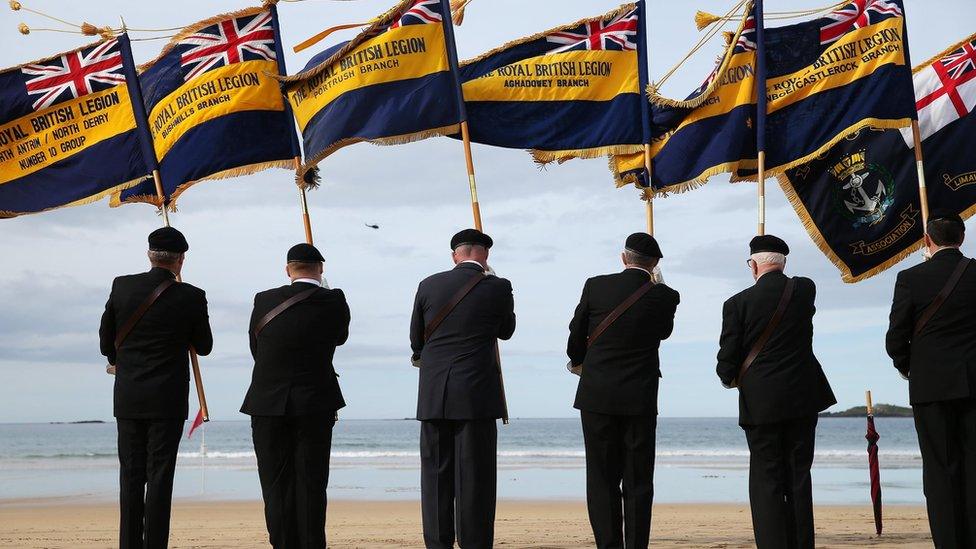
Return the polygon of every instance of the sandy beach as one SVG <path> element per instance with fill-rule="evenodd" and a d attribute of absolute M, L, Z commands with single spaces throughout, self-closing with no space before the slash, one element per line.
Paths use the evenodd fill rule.
<path fill-rule="evenodd" d="M 62 499 L 10 500 L 0 503 L 0 547 L 99 548 L 116 546 L 117 508 L 110 504 L 72 504 Z M 592 547 L 584 502 L 507 501 L 498 502 L 496 547 L 567 548 Z M 339 548 L 366 547 L 423 547 L 420 531 L 420 511 L 418 502 L 333 501 L 329 509 L 329 546 Z M 172 548 L 267 547 L 260 502 L 218 502 L 187 501 L 175 503 L 171 539 Z M 659 547 L 697 547 L 730 548 L 753 547 L 749 511 L 746 505 L 656 505 L 651 545 Z M 822 506 L 816 509 L 818 548 L 879 547 L 920 548 L 931 547 L 923 508 L 912 506 L 886 506 L 885 534 L 880 539 L 874 536 L 870 509 L 866 507 Z"/>

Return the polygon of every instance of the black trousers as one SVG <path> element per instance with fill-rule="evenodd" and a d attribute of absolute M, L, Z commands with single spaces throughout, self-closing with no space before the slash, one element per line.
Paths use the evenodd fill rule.
<path fill-rule="evenodd" d="M 758 549 L 813 549 L 815 540 L 812 495 L 811 469 L 814 455 L 816 429 L 818 418 L 814 416 L 771 424 L 744 427 L 750 453 L 749 492 L 755 538 Z"/>
<path fill-rule="evenodd" d="M 173 482 L 179 444 L 181 439 L 185 419 L 150 420 L 118 418 L 117 423 L 120 470 L 120 524 L 119 545 L 121 549 L 165 549 L 168 545 Z"/>
<path fill-rule="evenodd" d="M 252 434 L 265 509 L 265 518 L 271 544 L 275 549 L 324 549 L 326 545 L 325 528 L 330 455 L 335 412 L 331 411 L 309 415 L 265 417 L 256 415 L 251 418 Z"/>
<path fill-rule="evenodd" d="M 420 440 L 422 513 L 424 540 L 427 548 L 452 548 L 456 537 L 459 547 L 466 549 L 491 548 L 493 544 L 496 497 L 496 468 L 497 428 L 495 419 L 478 419 L 474 420 L 426 420 L 421 422 L 421 435 Z"/>
<path fill-rule="evenodd" d="M 656 438 L 656 416 L 620 416 L 581 411 L 581 417 L 586 457 L 586 481 L 588 513 L 597 548 L 603 549 L 644 549 L 648 547 L 650 535 L 653 497 L 653 480 Z"/>
<path fill-rule="evenodd" d="M 915 421 L 923 463 L 923 485 L 931 531 L 935 547 L 940 549 L 971 548 L 976 547 L 976 398 L 971 398 L 917 405 L 913 406 Z"/>

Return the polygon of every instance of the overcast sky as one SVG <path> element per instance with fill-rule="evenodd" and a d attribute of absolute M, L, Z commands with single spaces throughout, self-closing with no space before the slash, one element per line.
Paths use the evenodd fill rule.
<path fill-rule="evenodd" d="M 349 418 L 402 418 L 415 414 L 417 373 L 409 364 L 408 321 L 417 282 L 427 275 L 450 267 L 449 239 L 454 232 L 472 224 L 461 144 L 444 137 L 395 148 L 358 144 L 338 152 L 321 165 L 325 184 L 309 196 L 316 243 L 325 253 L 328 282 L 344 290 L 352 310 L 351 337 L 334 358 L 348 406 L 343 415 Z M 578 161 L 540 171 L 524 151 L 475 146 L 474 152 L 485 230 L 496 239 L 490 263 L 514 284 L 518 330 L 501 348 L 512 417 L 570 417 L 577 379 L 565 371 L 567 325 L 586 277 L 619 270 L 619 253 L 626 235 L 645 228 L 644 208 L 635 188 L 615 189 L 604 160 Z M 112 210 L 104 203 L 0 221 L 0 422 L 107 419 L 112 417 L 112 384 L 98 350 L 97 327 L 113 276 L 146 270 L 145 236 L 161 224 L 150 205 L 131 205 Z M 201 361 L 213 420 L 245 419 L 237 413 L 252 372 L 246 334 L 253 293 L 285 283 L 284 256 L 288 247 L 304 239 L 292 173 L 273 169 L 248 177 L 199 184 L 183 195 L 172 221 L 191 242 L 183 278 L 207 291 L 215 337 L 215 352 Z M 666 282 L 682 294 L 673 337 L 662 345 L 661 415 L 668 416 L 735 416 L 737 392 L 722 389 L 714 372 L 722 302 L 753 282 L 744 263 L 756 225 L 755 184 L 730 185 L 724 174 L 697 191 L 657 201 L 655 211 Z M 873 389 L 876 402 L 907 404 L 907 389 L 885 354 L 883 342 L 895 271 L 855 285 L 843 284 L 837 271 L 813 244 L 774 181 L 769 180 L 767 229 L 791 244 L 790 273 L 812 277 L 819 286 L 814 346 L 842 407 L 862 404 L 864 390 Z M 475 0 L 456 36 L 462 60 L 508 41 L 616 7 L 611 0 Z M 147 2 L 24 0 L 24 4 L 72 21 L 116 25 L 120 13 L 132 28 L 175 27 L 247 5 L 224 0 Z M 976 4 L 969 0 L 905 0 L 914 61 L 922 62 L 975 30 Z M 728 1 L 649 1 L 649 44 L 652 81 L 667 71 L 699 39 L 692 20 L 697 9 L 725 13 Z M 292 55 L 290 47 L 325 27 L 368 19 L 389 7 L 393 0 L 282 2 L 279 15 L 291 73 L 321 48 Z M 85 38 L 51 33 L 17 34 L 17 22 L 45 28 L 50 24 L 28 13 L 4 11 L 0 19 L 0 66 L 11 66 L 81 45 Z M 684 98 L 710 70 L 721 45 L 715 39 L 663 86 L 665 95 Z M 165 41 L 133 43 L 137 63 L 154 58 Z M 818 7 L 812 1 L 770 0 L 766 12 Z M 921 260 L 914 256 L 898 267 L 903 269 Z"/>

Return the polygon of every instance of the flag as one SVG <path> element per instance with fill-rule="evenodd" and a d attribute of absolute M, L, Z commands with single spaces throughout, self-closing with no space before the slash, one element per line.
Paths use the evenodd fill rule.
<path fill-rule="evenodd" d="M 538 163 L 642 151 L 649 138 L 643 87 L 646 83 L 646 46 L 643 2 L 625 5 L 609 13 L 580 21 L 512 42 L 461 64 L 460 75 L 472 141 L 489 145 L 530 150 Z"/>
<path fill-rule="evenodd" d="M 287 111 L 277 80 L 270 75 L 283 73 L 283 55 L 279 35 L 276 7 L 271 5 L 212 17 L 189 26 L 178 32 L 157 58 L 143 66 L 140 81 L 149 121 L 153 145 L 167 202 L 174 202 L 180 194 L 198 181 L 244 175 L 272 167 L 291 168 L 293 158 L 299 155 L 292 118 Z M 117 193 L 111 204 L 143 202 L 160 206 L 154 182 L 148 181 L 138 187 Z"/>
<path fill-rule="evenodd" d="M 203 412 L 202 407 L 198 412 L 191 425 L 188 431 L 187 436 L 188 439 L 192 437 L 193 432 L 198 428 L 203 425 L 204 421 L 203 416 Z"/>
<path fill-rule="evenodd" d="M 883 271 L 900 261 L 922 246 L 923 227 L 911 130 L 874 130 L 865 128 L 844 139 L 827 152 L 800 166 L 787 170 L 780 178 L 780 184 L 813 240 L 840 270 L 844 282 L 857 282 Z M 947 209 L 967 218 L 976 213 L 976 158 L 972 145 L 976 140 L 976 33 L 914 69 L 914 87 L 924 155 L 929 204 L 932 209 Z"/>
<path fill-rule="evenodd" d="M 456 71 L 456 56 L 448 0 L 403 0 L 351 41 L 334 46 L 316 56 L 301 73 L 283 78 L 286 95 L 302 133 L 306 158 L 301 168 L 302 175 L 338 149 L 358 142 L 367 141 L 378 144 L 398 144 L 457 132 L 463 115 Z"/>
<path fill-rule="evenodd" d="M 133 102 L 136 70 L 126 34 L 46 58 L 0 71 L 0 217 L 10 217 L 92 202 L 139 182 L 154 168 L 141 140 Z"/>
<path fill-rule="evenodd" d="M 766 161 L 767 171 L 772 175 L 800 165 L 826 151 L 849 135 L 862 128 L 900 128 L 909 126 L 915 114 L 903 0 L 855 0 L 824 17 L 788 26 L 765 29 L 765 43 L 767 74 Z"/>
<path fill-rule="evenodd" d="M 716 66 L 699 87 L 683 101 L 668 99 L 655 92 L 651 94 L 652 182 L 648 184 L 643 153 L 611 156 L 610 164 L 617 186 L 633 183 L 645 188 L 649 186 L 658 194 L 681 192 L 703 185 L 711 176 L 725 172 L 734 172 L 740 167 L 756 167 L 756 134 L 755 125 L 757 94 L 756 68 L 757 50 L 755 13 L 751 3 L 735 34 L 731 36 Z"/>

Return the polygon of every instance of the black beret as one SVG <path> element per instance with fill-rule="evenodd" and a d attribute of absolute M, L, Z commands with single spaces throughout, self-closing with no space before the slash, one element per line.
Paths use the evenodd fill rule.
<path fill-rule="evenodd" d="M 631 234 L 626 240 L 625 248 L 643 256 L 655 258 L 663 258 L 663 255 L 655 238 L 647 233 L 639 232 Z"/>
<path fill-rule="evenodd" d="M 964 226 L 964 223 L 960 215 L 951 210 L 941 209 L 934 209 L 930 214 L 928 220 L 929 222 L 939 220 L 952 222 Z"/>
<path fill-rule="evenodd" d="M 189 247 L 184 235 L 176 229 L 171 227 L 164 227 L 149 233 L 148 240 L 149 249 L 153 251 L 158 251 L 178 253 L 183 253 L 187 251 Z"/>
<path fill-rule="evenodd" d="M 753 254 L 766 252 L 779 253 L 784 255 L 788 255 L 790 251 L 788 246 L 784 240 L 772 235 L 763 235 L 754 237 L 750 243 L 750 254 Z"/>
<path fill-rule="evenodd" d="M 287 262 L 304 262 L 308 263 L 317 262 L 325 262 L 324 258 L 317 248 L 310 244 L 305 243 L 301 243 L 291 247 L 287 254 Z"/>
<path fill-rule="evenodd" d="M 489 249 L 493 246 L 493 241 L 490 236 L 481 232 L 476 229 L 464 229 L 453 236 L 451 240 L 451 249 L 453 250 L 462 245 L 479 245 Z"/>

